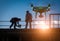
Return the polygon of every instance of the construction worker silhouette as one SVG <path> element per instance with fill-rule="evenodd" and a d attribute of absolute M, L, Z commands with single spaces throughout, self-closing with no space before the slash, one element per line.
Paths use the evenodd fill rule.
<path fill-rule="evenodd" d="M 21 19 L 16 17 L 12 17 L 14 18 L 11 18 L 10 22 L 12 23 L 10 26 L 10 30 L 13 25 L 15 30 L 16 28 L 16 26 L 19 25 L 19 21 L 21 21 Z"/>
<path fill-rule="evenodd" d="M 25 15 L 26 18 L 25 20 L 26 24 L 26 28 L 25 26 L 26 30 L 29 22 L 29 24 L 30 30 L 32 28 L 31 25 L 32 20 L 32 16 L 30 12 L 29 14 L 29 11 L 26 11 L 26 17 Z"/>

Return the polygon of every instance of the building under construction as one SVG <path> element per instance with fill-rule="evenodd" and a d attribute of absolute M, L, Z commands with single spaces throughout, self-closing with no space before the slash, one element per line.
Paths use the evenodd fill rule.
<path fill-rule="evenodd" d="M 0 40 L 1 41 L 60 41 L 60 14 L 59 13 L 57 14 L 50 14 L 49 17 L 49 21 L 48 19 L 49 23 L 49 29 L 14 29 L 4 28 L 6 29 L 0 28 Z M 2 26 L 6 27 L 7 26 L 9 27 L 9 25 L 4 25 L 0 25 L 0 27 Z M 1 22 L 9 22 L 7 21 L 0 21 Z M 24 26 L 24 25 L 23 24 L 23 26 Z"/>

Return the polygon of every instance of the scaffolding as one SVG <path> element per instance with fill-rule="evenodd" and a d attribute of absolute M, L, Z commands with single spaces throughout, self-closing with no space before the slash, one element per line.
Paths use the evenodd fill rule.
<path fill-rule="evenodd" d="M 60 13 L 55 13 L 57 14 L 50 14 L 49 17 L 49 27 L 52 28 L 60 28 Z"/>

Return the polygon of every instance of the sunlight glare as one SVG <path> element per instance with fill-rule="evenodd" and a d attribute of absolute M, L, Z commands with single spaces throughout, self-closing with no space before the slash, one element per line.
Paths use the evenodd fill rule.
<path fill-rule="evenodd" d="M 38 22 L 37 20 L 36 25 L 37 23 L 36 27 L 39 29 L 49 29 L 49 27 L 44 21 L 40 21 Z"/>

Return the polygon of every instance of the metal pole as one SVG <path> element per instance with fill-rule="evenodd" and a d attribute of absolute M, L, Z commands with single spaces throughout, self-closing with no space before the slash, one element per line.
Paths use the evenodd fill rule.
<path fill-rule="evenodd" d="M 51 13 L 49 16 L 49 26 L 51 29 Z"/>
<path fill-rule="evenodd" d="M 45 13 L 45 24 L 46 22 L 46 11 Z"/>
<path fill-rule="evenodd" d="M 53 22 L 54 20 L 54 14 L 53 16 Z M 53 28 L 54 26 L 54 21 L 53 23 Z"/>
<path fill-rule="evenodd" d="M 59 27 L 59 14 L 58 16 L 58 29 Z"/>

